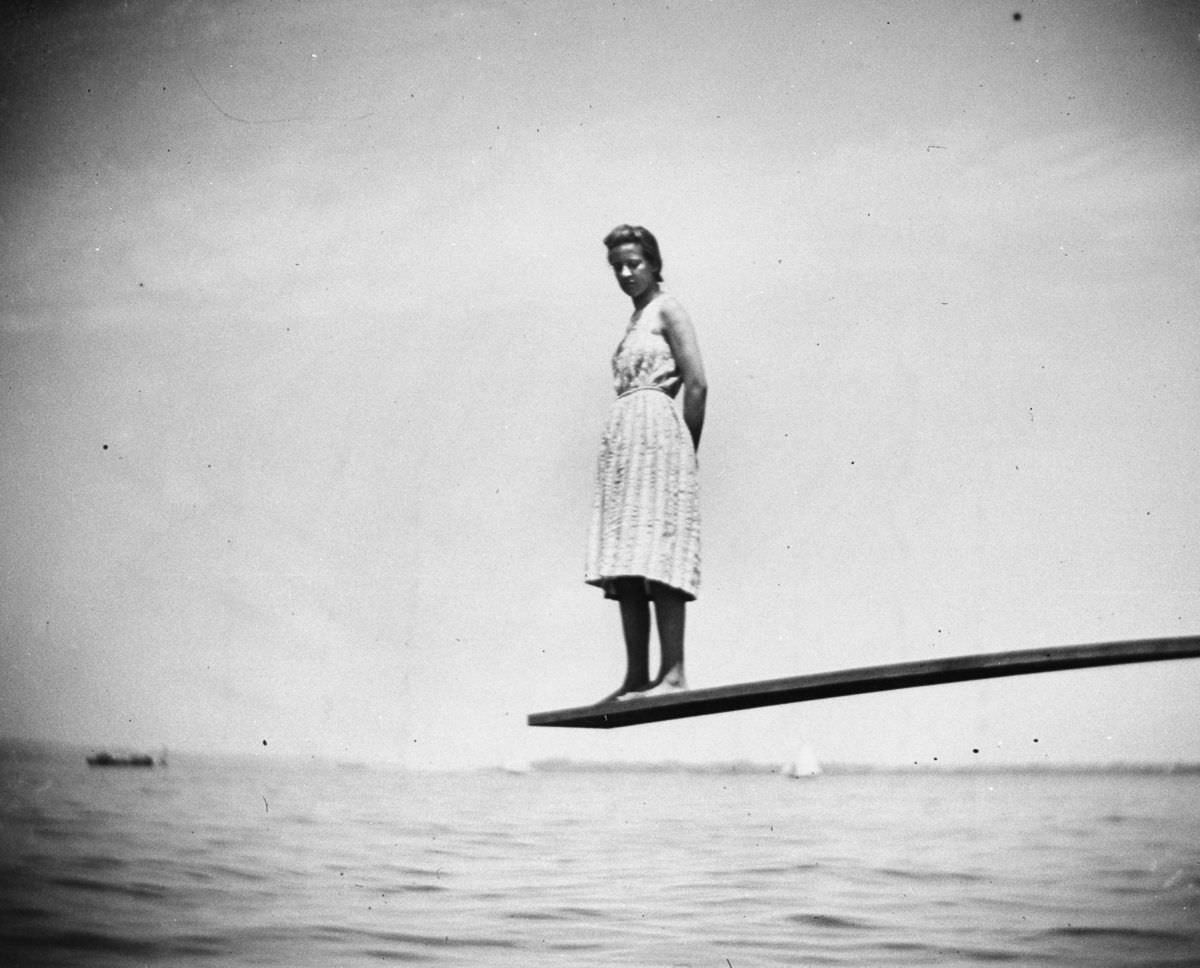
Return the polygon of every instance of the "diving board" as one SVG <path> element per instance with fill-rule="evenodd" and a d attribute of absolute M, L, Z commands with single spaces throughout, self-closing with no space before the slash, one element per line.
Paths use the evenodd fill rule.
<path fill-rule="evenodd" d="M 941 659 L 923 660 L 690 690 L 665 695 L 599 703 L 592 705 L 529 714 L 529 726 L 554 726 L 604 729 L 767 706 L 957 682 L 1093 667 L 1200 657 L 1200 635 L 966 655 Z"/>

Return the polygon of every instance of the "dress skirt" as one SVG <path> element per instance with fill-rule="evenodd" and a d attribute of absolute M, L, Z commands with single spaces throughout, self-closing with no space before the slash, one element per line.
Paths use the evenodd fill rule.
<path fill-rule="evenodd" d="M 607 598 L 614 598 L 613 578 L 638 577 L 679 590 L 688 601 L 696 598 L 700 577 L 700 527 L 697 459 L 688 429 L 671 398 L 660 389 L 649 387 L 628 391 L 615 401 L 602 440 L 597 469 L 584 581 L 603 588 Z"/>

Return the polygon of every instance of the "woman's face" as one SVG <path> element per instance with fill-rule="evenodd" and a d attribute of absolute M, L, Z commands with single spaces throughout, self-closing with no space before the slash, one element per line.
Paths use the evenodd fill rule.
<path fill-rule="evenodd" d="M 655 268 L 645 259 L 640 245 L 636 243 L 625 243 L 610 250 L 608 256 L 609 263 L 622 290 L 635 299 L 653 289 L 657 284 Z"/>

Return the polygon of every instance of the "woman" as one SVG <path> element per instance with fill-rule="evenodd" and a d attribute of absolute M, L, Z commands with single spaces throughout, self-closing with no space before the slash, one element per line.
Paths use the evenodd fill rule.
<path fill-rule="evenodd" d="M 610 265 L 622 290 L 631 298 L 634 312 L 611 362 L 617 397 L 604 434 L 598 466 L 585 579 L 619 602 L 627 657 L 627 670 L 621 686 L 604 701 L 686 689 L 684 662 L 685 605 L 696 597 L 699 583 L 700 545 L 696 454 L 704 421 L 707 385 L 693 325 L 681 304 L 662 289 L 662 261 L 656 238 L 644 227 L 620 225 L 604 239 Z M 662 655 L 659 673 L 651 680 L 648 659 L 652 601 Z M 682 388 L 682 416 L 673 402 Z"/>

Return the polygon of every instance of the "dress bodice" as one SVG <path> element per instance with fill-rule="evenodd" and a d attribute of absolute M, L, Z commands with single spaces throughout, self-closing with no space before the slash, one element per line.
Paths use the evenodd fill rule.
<path fill-rule="evenodd" d="M 614 387 L 619 395 L 636 389 L 657 388 L 674 398 L 683 382 L 669 344 L 663 334 L 664 322 L 659 307 L 661 296 L 647 304 L 640 313 L 635 313 L 612 359 Z"/>

